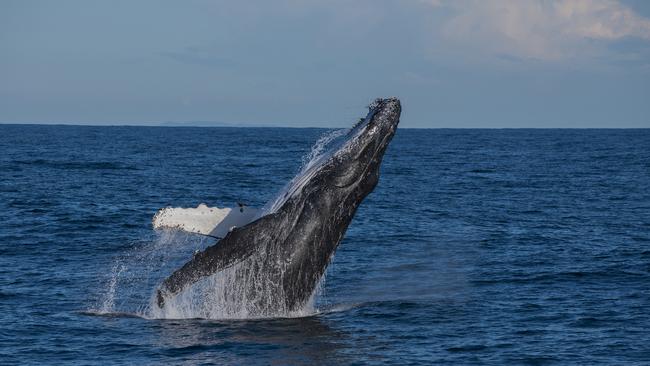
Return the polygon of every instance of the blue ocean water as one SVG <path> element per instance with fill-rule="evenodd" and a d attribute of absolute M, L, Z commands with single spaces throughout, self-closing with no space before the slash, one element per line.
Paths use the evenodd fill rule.
<path fill-rule="evenodd" d="M 650 364 L 650 130 L 399 130 L 384 158 L 379 185 L 360 207 L 329 269 L 318 299 L 319 312 L 307 317 L 262 320 L 148 319 L 141 313 L 160 278 L 189 258 L 195 248 L 211 244 L 208 239 L 155 233 L 150 225 L 153 214 L 164 206 L 194 207 L 201 202 L 220 206 L 243 202 L 260 207 L 296 174 L 315 140 L 328 131 L 320 129 L 103 127 L 0 125 L 0 364 L 432 364 Z"/>

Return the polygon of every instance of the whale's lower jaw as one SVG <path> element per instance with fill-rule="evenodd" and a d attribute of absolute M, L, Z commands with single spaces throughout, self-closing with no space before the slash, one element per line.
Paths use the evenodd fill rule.
<path fill-rule="evenodd" d="M 189 261 L 165 280 L 157 293 L 157 305 L 162 308 L 168 300 L 190 286 L 208 277 L 227 276 L 224 280 L 231 282 L 221 289 L 226 292 L 225 297 L 230 297 L 261 313 L 276 311 L 292 312 L 299 311 L 311 298 L 335 251 L 342 239 L 359 205 L 377 184 L 380 164 L 387 146 L 396 130 L 401 110 L 399 100 L 393 98 L 375 101 L 363 123 L 357 124 L 349 134 L 349 140 L 319 165 L 307 172 L 307 179 L 300 180 L 301 184 L 278 209 L 244 226 L 235 228 L 216 244 L 198 253 Z"/>

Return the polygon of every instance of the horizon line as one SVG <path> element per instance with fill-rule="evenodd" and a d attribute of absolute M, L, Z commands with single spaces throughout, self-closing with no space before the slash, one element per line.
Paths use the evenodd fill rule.
<path fill-rule="evenodd" d="M 174 128 L 277 128 L 300 129 L 337 129 L 350 128 L 346 126 L 292 126 L 269 124 L 257 124 L 251 123 L 239 124 L 235 124 L 216 122 L 212 125 L 197 121 L 195 124 L 191 122 L 187 123 L 181 122 L 166 122 L 147 124 L 132 124 L 128 123 L 120 124 L 94 124 L 72 123 L 40 123 L 36 122 L 32 123 L 16 122 L 0 122 L 0 125 L 25 126 L 56 126 L 63 127 L 67 126 L 74 127 L 151 127 Z M 650 129 L 650 126 L 646 127 L 548 127 L 448 127 L 420 127 L 398 126 L 399 129 L 496 129 L 558 129 L 569 130 L 606 129 L 610 129 L 614 130 L 619 129 Z"/>

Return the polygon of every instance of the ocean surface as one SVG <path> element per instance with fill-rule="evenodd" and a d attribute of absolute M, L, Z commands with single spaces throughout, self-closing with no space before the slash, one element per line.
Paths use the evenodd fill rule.
<path fill-rule="evenodd" d="M 421 130 L 399 129 L 384 158 L 379 185 L 360 207 L 328 270 L 312 312 L 303 317 L 266 319 L 153 319 L 147 311 L 159 281 L 188 260 L 195 250 L 212 244 L 209 238 L 152 229 L 151 218 L 162 207 L 233 206 L 237 201 L 260 208 L 300 170 L 315 143 L 327 129 L 107 127 L 0 125 L 0 364 L 230 364 L 234 365 L 511 364 L 541 365 L 566 364 L 650 364 L 650 130 Z"/>

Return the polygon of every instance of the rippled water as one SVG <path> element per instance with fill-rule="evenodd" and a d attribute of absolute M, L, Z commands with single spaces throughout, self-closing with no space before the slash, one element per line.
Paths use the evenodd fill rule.
<path fill-rule="evenodd" d="M 0 134 L 0 363 L 105 364 L 209 363 L 226 364 L 506 364 L 649 364 L 650 356 L 650 130 L 399 130 L 385 157 L 379 186 L 362 204 L 328 271 L 314 315 L 299 318 L 231 321 L 202 319 L 152 320 L 137 316 L 161 278 L 210 241 L 171 233 L 155 234 L 150 227 L 153 214 L 163 206 L 231 205 L 238 201 L 261 208 L 299 169 L 312 144 L 327 131 L 318 129 L 265 129 L 22 126 L 1 125 Z"/>

